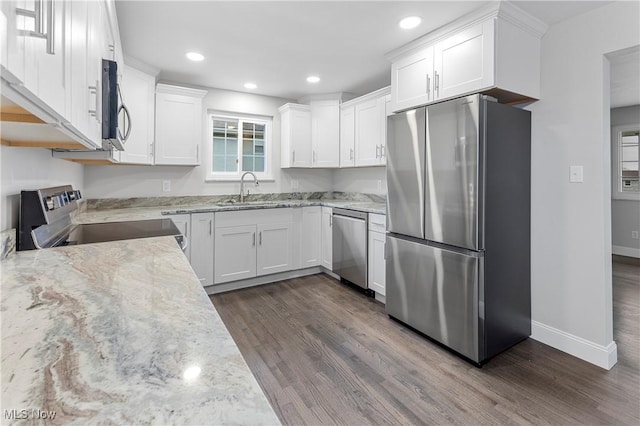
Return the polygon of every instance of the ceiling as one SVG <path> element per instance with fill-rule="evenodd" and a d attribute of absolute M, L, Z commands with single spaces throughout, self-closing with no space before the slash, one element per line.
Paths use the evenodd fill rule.
<path fill-rule="evenodd" d="M 119 1 L 116 7 L 124 53 L 132 65 L 157 70 L 159 79 L 172 82 L 268 95 L 289 99 L 298 99 L 306 95 L 340 92 L 360 95 L 390 84 L 390 65 L 384 54 L 489 3 L 485 1 L 166 1 Z M 608 3 L 603 1 L 516 1 L 518 6 L 550 25 Z M 397 26 L 401 18 L 416 14 L 424 19 L 420 26 L 411 30 L 402 30 Z M 184 56 L 187 51 L 196 51 L 206 56 L 203 62 L 191 62 Z M 306 83 L 308 75 L 318 75 L 322 80 L 315 84 Z M 249 81 L 259 86 L 251 91 L 242 86 Z"/>

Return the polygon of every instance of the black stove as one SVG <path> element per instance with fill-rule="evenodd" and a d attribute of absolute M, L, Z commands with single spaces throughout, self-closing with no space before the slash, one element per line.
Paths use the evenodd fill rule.
<path fill-rule="evenodd" d="M 72 224 L 71 215 L 78 210 L 77 201 L 82 198 L 80 191 L 73 190 L 71 186 L 62 186 L 21 192 L 20 217 L 17 250 L 25 250 L 84 244 L 164 236 L 174 236 L 184 251 L 186 247 L 186 240 L 171 219 L 159 219 L 83 224 Z"/>

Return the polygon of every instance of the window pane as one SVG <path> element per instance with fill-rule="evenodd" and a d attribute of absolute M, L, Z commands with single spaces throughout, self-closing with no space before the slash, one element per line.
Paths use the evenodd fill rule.
<path fill-rule="evenodd" d="M 232 138 L 234 139 L 227 139 L 227 151 L 226 151 L 228 155 L 236 155 L 238 148 L 237 143 L 238 143 L 236 138 Z"/>
<path fill-rule="evenodd" d="M 258 155 L 264 155 L 264 148 L 265 147 L 256 145 L 255 148 L 255 154 Z"/>
<path fill-rule="evenodd" d="M 243 160 L 242 169 L 244 171 L 255 171 L 253 167 L 253 156 L 243 156 Z"/>
<path fill-rule="evenodd" d="M 621 162 L 623 174 L 621 175 L 625 176 L 625 172 L 628 171 L 638 171 L 639 167 L 639 165 L 638 161 L 635 161 L 631 162 Z"/>
<path fill-rule="evenodd" d="M 253 142 L 250 140 L 246 140 L 246 138 L 243 142 L 243 155 L 252 155 L 253 153 Z"/>
<path fill-rule="evenodd" d="M 224 171 L 231 172 L 238 171 L 237 156 L 233 155 L 235 156 L 227 156 L 226 159 L 226 170 Z"/>
<path fill-rule="evenodd" d="M 626 162 L 630 161 L 634 161 L 637 162 L 638 160 L 638 145 L 633 146 L 629 146 L 623 145 L 622 150 L 622 161 Z"/>
<path fill-rule="evenodd" d="M 224 138 L 220 138 L 214 137 L 213 140 L 213 154 L 214 156 L 219 155 L 224 155 L 225 153 L 225 140 Z"/>
<path fill-rule="evenodd" d="M 213 171 L 219 172 L 224 171 L 225 171 L 225 157 L 221 156 L 214 156 L 213 159 Z"/>
<path fill-rule="evenodd" d="M 255 159 L 254 167 L 254 171 L 259 172 L 263 172 L 265 171 L 264 164 L 264 156 L 256 156 Z"/>

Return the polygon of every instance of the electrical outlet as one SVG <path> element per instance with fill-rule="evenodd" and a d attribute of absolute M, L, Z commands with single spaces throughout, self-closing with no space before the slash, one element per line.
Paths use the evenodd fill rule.
<path fill-rule="evenodd" d="M 290 181 L 290 185 L 291 189 L 298 189 L 299 187 L 299 181 L 297 179 L 293 179 Z"/>
<path fill-rule="evenodd" d="M 171 181 L 169 180 L 163 180 L 162 183 L 162 192 L 170 192 L 171 190 Z"/>
<path fill-rule="evenodd" d="M 636 231 L 632 231 L 631 234 L 632 239 L 639 239 L 639 231 L 635 230 Z"/>
<path fill-rule="evenodd" d="M 579 165 L 572 165 L 574 166 L 570 166 L 570 182 L 575 183 L 579 183 L 583 182 L 583 166 Z"/>

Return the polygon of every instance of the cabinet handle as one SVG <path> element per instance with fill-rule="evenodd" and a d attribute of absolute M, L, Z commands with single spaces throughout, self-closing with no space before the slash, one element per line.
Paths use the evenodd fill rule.
<path fill-rule="evenodd" d="M 315 165 L 316 161 L 316 152 L 317 151 L 313 150 L 313 162 Z"/>
<path fill-rule="evenodd" d="M 434 91 L 435 91 L 437 96 L 439 96 L 439 75 L 437 71 L 434 71 L 435 77 L 435 86 Z"/>
<path fill-rule="evenodd" d="M 380 153 L 380 146 L 378 145 L 376 145 L 376 158 L 377 160 L 380 156 L 379 151 Z"/>
<path fill-rule="evenodd" d="M 53 0 L 49 0 L 47 3 L 47 32 L 44 34 L 43 27 L 43 9 L 42 5 L 44 0 L 35 0 L 34 11 L 21 8 L 16 8 L 16 15 L 23 16 L 29 18 L 34 19 L 34 31 L 25 30 L 23 29 L 18 31 L 20 35 L 31 37 L 41 38 L 46 40 L 46 53 L 54 55 L 54 35 L 55 27 L 54 4 Z"/>
<path fill-rule="evenodd" d="M 428 98 L 430 94 L 430 78 L 428 72 L 426 75 L 426 92 Z"/>
<path fill-rule="evenodd" d="M 381 159 L 386 156 L 386 146 L 381 144 L 380 146 L 380 150 L 381 152 L 380 157 Z"/>
<path fill-rule="evenodd" d="M 259 234 L 259 245 L 262 245 L 262 231 L 260 231 Z"/>
<path fill-rule="evenodd" d="M 93 109 L 89 109 L 88 111 L 90 116 L 95 117 L 97 121 L 98 119 L 98 81 L 96 81 L 96 85 L 94 86 L 88 86 L 90 96 L 91 95 L 95 95 L 95 108 Z"/>
<path fill-rule="evenodd" d="M 292 155 L 292 162 L 295 163 L 295 150 L 293 150 Z"/>
<path fill-rule="evenodd" d="M 209 224 L 209 235 L 213 234 L 212 233 L 212 222 L 210 219 Z"/>
<path fill-rule="evenodd" d="M 256 246 L 256 234 L 254 231 L 253 236 L 253 241 L 252 246 Z"/>
<path fill-rule="evenodd" d="M 199 145 L 196 145 L 196 163 L 200 162 L 199 161 Z"/>
<path fill-rule="evenodd" d="M 329 227 L 332 227 L 332 221 L 333 215 L 331 214 L 330 216 Z"/>
<path fill-rule="evenodd" d="M 353 160 L 353 157 L 354 151 L 352 147 L 350 150 L 350 160 Z"/>

